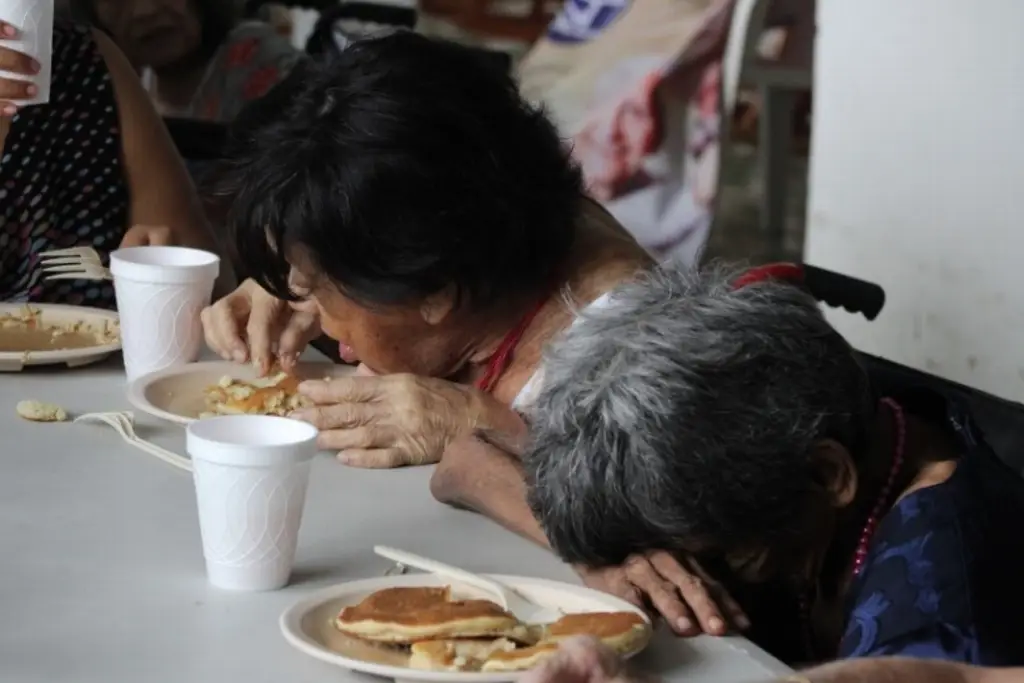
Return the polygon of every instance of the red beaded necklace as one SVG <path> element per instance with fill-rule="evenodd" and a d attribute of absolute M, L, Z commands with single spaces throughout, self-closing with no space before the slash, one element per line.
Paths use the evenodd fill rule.
<path fill-rule="evenodd" d="M 868 554 L 870 544 L 880 522 L 891 503 L 890 499 L 905 458 L 906 436 L 906 422 L 903 408 L 893 399 L 886 397 L 880 401 L 889 408 L 893 416 L 896 435 L 891 466 L 887 480 L 862 530 L 854 556 L 851 573 L 853 577 L 858 577 L 863 570 Z M 801 591 L 799 598 L 799 606 L 808 655 L 813 654 L 813 641 L 810 620 L 810 602 L 806 591 Z"/>
<path fill-rule="evenodd" d="M 891 410 L 894 419 L 896 435 L 895 444 L 891 467 L 887 480 L 871 513 L 861 533 L 854 557 L 852 572 L 854 578 L 860 574 L 866 560 L 870 543 L 885 512 L 890 504 L 890 498 L 898 476 L 904 463 L 906 436 L 906 428 L 904 412 L 901 406 L 894 400 L 890 398 L 884 398 L 880 401 Z"/>

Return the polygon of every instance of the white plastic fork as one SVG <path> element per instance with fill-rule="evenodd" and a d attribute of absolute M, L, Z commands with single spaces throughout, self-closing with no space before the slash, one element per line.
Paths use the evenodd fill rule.
<path fill-rule="evenodd" d="M 138 436 L 134 427 L 134 415 L 130 412 L 106 412 L 85 414 L 75 418 L 74 423 L 102 423 L 113 427 L 127 443 L 177 468 L 191 472 L 192 468 L 190 460 L 147 441 Z"/>
<path fill-rule="evenodd" d="M 497 598 L 499 604 L 523 623 L 530 625 L 551 623 L 563 616 L 562 612 L 553 608 L 543 607 L 525 598 L 510 587 L 493 580 L 456 567 L 400 550 L 384 546 L 375 546 L 374 551 L 377 555 L 392 560 L 401 565 L 418 569 L 483 590 Z"/>
<path fill-rule="evenodd" d="M 103 266 L 99 254 L 94 249 L 87 247 L 76 247 L 72 248 L 44 252 L 39 255 L 40 261 L 40 266 L 44 272 L 45 277 L 49 280 L 76 279 L 99 280 L 112 280 L 112 276 L 109 270 Z"/>

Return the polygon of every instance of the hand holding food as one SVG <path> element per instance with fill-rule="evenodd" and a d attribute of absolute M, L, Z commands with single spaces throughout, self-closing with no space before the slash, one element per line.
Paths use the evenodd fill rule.
<path fill-rule="evenodd" d="M 211 349 L 226 360 L 254 363 L 262 374 L 268 374 L 276 362 L 286 372 L 293 370 L 300 354 L 309 343 L 320 334 L 319 322 L 313 313 L 295 311 L 288 303 L 271 295 L 250 279 L 242 283 L 233 293 L 203 310 L 202 319 L 206 343 Z"/>

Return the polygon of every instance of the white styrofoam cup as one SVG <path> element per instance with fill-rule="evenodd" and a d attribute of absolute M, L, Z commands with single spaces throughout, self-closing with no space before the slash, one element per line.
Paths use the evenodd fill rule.
<path fill-rule="evenodd" d="M 40 72 L 29 77 L 0 70 L 0 77 L 10 78 L 16 80 L 30 80 L 37 88 L 37 94 L 31 99 L 14 101 L 19 106 L 46 104 L 50 99 L 54 16 L 55 0 L 0 0 L 0 20 L 12 25 L 19 33 L 17 38 L 0 40 L 0 46 L 19 52 L 35 59 L 40 65 Z"/>
<path fill-rule="evenodd" d="M 208 418 L 192 422 L 187 429 L 187 450 L 192 459 L 200 529 L 208 579 L 212 585 L 229 590 L 250 591 L 274 590 L 286 586 L 292 570 L 312 460 L 317 451 L 316 442 L 318 429 L 306 423 L 281 417 L 240 415 Z"/>
<path fill-rule="evenodd" d="M 210 303 L 214 283 L 219 273 L 220 258 L 209 252 L 183 247 L 145 246 L 120 249 L 111 253 L 110 262 L 119 316 L 124 360 L 128 382 L 143 375 L 196 361 L 202 347 L 203 333 L 200 315 L 203 308 Z"/>

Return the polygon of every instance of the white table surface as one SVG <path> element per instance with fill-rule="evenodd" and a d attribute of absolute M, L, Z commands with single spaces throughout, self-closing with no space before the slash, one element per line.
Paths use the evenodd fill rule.
<path fill-rule="evenodd" d="M 290 648 L 278 631 L 278 616 L 292 603 L 332 583 L 382 575 L 389 564 L 371 553 L 373 544 L 388 544 L 478 571 L 529 575 L 576 582 L 573 573 L 549 554 L 474 514 L 450 509 L 434 501 L 428 490 L 429 468 L 377 471 L 347 469 L 324 455 L 314 464 L 292 584 L 280 592 L 240 595 L 211 588 L 205 581 L 191 476 L 123 443 L 113 430 L 101 425 L 34 424 L 16 417 L 15 403 L 29 398 L 60 403 L 73 414 L 127 409 L 120 363 L 110 362 L 93 368 L 28 371 L 0 376 L 0 669 L 0 681 L 22 683 L 114 683 L 159 682 L 220 683 L 332 683 L 371 679 L 314 660 Z M 636 660 L 641 668 L 670 680 L 690 683 L 765 680 L 787 669 L 742 638 L 679 640 L 661 631 L 648 651 Z M 136 415 L 142 436 L 184 454 L 184 428 Z"/>

